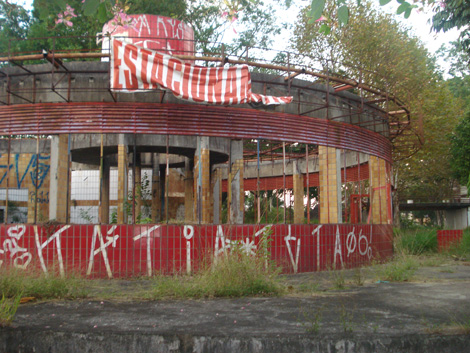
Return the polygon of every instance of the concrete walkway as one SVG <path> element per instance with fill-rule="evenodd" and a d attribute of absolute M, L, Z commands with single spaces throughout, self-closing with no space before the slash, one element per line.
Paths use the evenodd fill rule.
<path fill-rule="evenodd" d="M 289 276 L 286 280 L 293 286 L 315 286 L 315 291 L 295 292 L 284 297 L 169 301 L 56 301 L 22 305 L 11 327 L 0 329 L 0 352 L 69 352 L 262 352 L 450 352 L 470 352 L 470 264 L 462 262 L 447 266 L 419 269 L 413 282 L 391 283 L 371 282 L 344 290 L 324 290 L 326 273 Z"/>

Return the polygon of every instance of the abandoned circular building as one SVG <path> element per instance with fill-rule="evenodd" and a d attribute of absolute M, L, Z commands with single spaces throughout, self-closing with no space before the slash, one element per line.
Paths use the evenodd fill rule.
<path fill-rule="evenodd" d="M 191 27 L 175 20 L 153 15 L 135 15 L 141 26 L 140 33 L 115 33 L 104 41 L 101 51 L 77 52 L 54 50 L 24 55 L 10 53 L 0 59 L 3 63 L 0 73 L 0 147 L 0 207 L 2 219 L 0 265 L 22 268 L 37 266 L 46 272 L 56 267 L 61 274 L 71 271 L 98 276 L 127 276 L 168 272 L 194 271 L 208 253 L 216 256 L 237 244 L 248 254 L 255 254 L 262 237 L 269 237 L 270 256 L 287 272 L 311 271 L 340 266 L 353 267 L 392 255 L 391 141 L 409 121 L 409 113 L 391 93 L 367 85 L 360 70 L 355 78 L 339 77 L 310 58 L 285 52 L 285 63 L 269 62 L 265 57 L 273 57 L 272 51 L 244 47 L 243 56 L 226 54 L 222 45 L 213 53 L 196 52 Z"/>

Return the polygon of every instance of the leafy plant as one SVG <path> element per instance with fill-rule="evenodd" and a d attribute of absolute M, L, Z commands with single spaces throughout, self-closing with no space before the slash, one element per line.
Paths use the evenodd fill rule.
<path fill-rule="evenodd" d="M 363 270 L 359 267 L 354 269 L 353 278 L 353 282 L 358 286 L 363 286 L 364 284 L 364 277 L 362 271 Z"/>
<path fill-rule="evenodd" d="M 352 311 L 348 311 L 343 303 L 342 305 L 341 303 L 340 312 L 339 310 L 340 318 L 340 322 L 344 332 L 349 333 L 353 332 L 354 328 L 354 314 Z"/>
<path fill-rule="evenodd" d="M 91 224 L 95 223 L 92 221 L 94 220 L 92 215 L 91 214 L 92 207 L 90 207 L 86 210 L 85 210 L 82 208 L 79 209 L 80 217 L 82 219 L 88 223 Z"/>
<path fill-rule="evenodd" d="M 316 335 L 318 334 L 321 327 L 322 315 L 323 308 L 319 309 L 315 311 L 311 310 L 301 310 L 301 311 L 303 318 L 301 321 L 301 325 L 305 328 L 306 332 L 310 334 Z"/>
<path fill-rule="evenodd" d="M 149 179 L 147 174 L 143 174 L 140 184 L 139 182 L 135 187 L 135 195 L 133 190 L 128 192 L 127 198 L 124 202 L 124 209 L 126 213 L 129 220 L 132 219 L 132 214 L 134 210 L 136 214 L 135 221 L 136 224 L 147 224 L 153 222 L 150 216 L 151 214 L 151 187 Z M 142 207 L 141 209 L 137 209 L 138 204 L 137 200 L 141 200 L 140 201 Z M 117 221 L 117 212 L 116 214 L 116 223 Z M 112 221 L 114 221 L 112 214 Z"/>

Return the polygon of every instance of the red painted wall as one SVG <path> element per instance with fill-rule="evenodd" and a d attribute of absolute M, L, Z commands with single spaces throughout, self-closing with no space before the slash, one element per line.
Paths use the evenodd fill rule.
<path fill-rule="evenodd" d="M 383 260 L 392 256 L 392 227 L 387 225 L 329 225 L 242 225 L 238 226 L 222 225 L 189 225 L 185 226 L 161 225 L 56 225 L 52 226 L 38 225 L 0 225 L 0 269 L 11 267 L 23 269 L 37 269 L 50 273 L 55 271 L 62 274 L 88 275 L 94 277 L 125 277 L 194 271 L 206 260 L 230 250 L 235 244 L 254 256 L 263 233 L 267 232 L 269 240 L 269 250 L 271 258 L 287 273 L 318 271 L 342 266 L 349 268 L 368 264 L 373 260 Z"/>
<path fill-rule="evenodd" d="M 439 251 L 443 251 L 447 250 L 453 246 L 458 246 L 463 236 L 463 230 L 438 230 L 437 233 L 438 249 Z"/>

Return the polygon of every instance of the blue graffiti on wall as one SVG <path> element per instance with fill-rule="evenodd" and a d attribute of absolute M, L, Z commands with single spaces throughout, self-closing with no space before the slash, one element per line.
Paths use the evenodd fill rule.
<path fill-rule="evenodd" d="M 43 161 L 50 160 L 50 156 L 42 156 L 41 154 L 37 155 L 36 154 L 32 155 L 24 172 L 21 176 L 20 173 L 18 164 L 19 164 L 20 155 L 16 153 L 14 160 L 14 164 L 10 164 L 10 166 L 4 165 L 0 165 L 0 169 L 5 169 L 4 173 L 0 180 L 0 184 L 5 179 L 8 171 L 15 167 L 16 171 L 16 179 L 17 183 L 16 188 L 21 188 L 23 182 L 26 176 L 29 174 L 33 186 L 39 189 L 43 184 L 49 172 L 50 167 L 49 164 L 42 162 Z M 0 158 L 3 156 L 0 154 Z"/>

